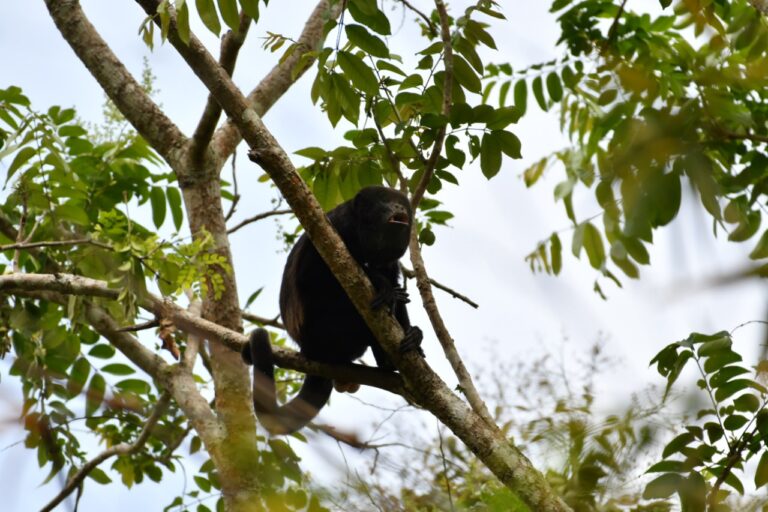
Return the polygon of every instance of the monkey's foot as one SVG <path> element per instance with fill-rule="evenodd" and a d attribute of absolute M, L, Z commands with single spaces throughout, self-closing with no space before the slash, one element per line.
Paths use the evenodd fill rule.
<path fill-rule="evenodd" d="M 410 302 L 409 296 L 405 288 L 397 286 L 384 289 L 378 292 L 370 304 L 372 309 L 376 310 L 386 305 L 390 313 L 394 315 L 394 310 L 398 303 L 406 304 Z"/>
<path fill-rule="evenodd" d="M 399 348 L 401 354 L 403 354 L 412 351 L 416 351 L 419 356 L 424 357 L 425 355 L 421 345 L 423 338 L 423 334 L 420 328 L 415 326 L 410 326 L 407 330 Z"/>

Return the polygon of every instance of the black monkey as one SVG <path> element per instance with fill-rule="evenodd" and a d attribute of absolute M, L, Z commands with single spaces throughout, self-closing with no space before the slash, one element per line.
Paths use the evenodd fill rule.
<path fill-rule="evenodd" d="M 348 297 L 307 236 L 303 234 L 290 252 L 284 270 L 280 293 L 280 312 L 288 333 L 299 345 L 301 353 L 309 359 L 327 363 L 349 363 L 362 356 L 370 346 L 379 368 L 394 370 L 393 365 Z M 365 187 L 351 200 L 339 205 L 328 213 L 328 218 L 354 258 L 361 266 L 377 291 L 370 307 L 375 309 L 386 305 L 405 331 L 405 337 L 401 344 L 401 351 L 416 350 L 423 355 L 420 346 L 423 332 L 417 327 L 411 326 L 405 305 L 408 301 L 407 294 L 398 284 L 399 270 L 398 261 L 407 249 L 413 216 L 409 202 L 403 193 L 384 187 Z M 305 426 L 328 401 L 334 384 L 331 380 L 307 374 L 298 395 L 282 406 L 277 406 L 272 355 L 268 332 L 263 329 L 256 329 L 242 354 L 247 363 L 254 364 L 253 381 L 254 408 L 259 419 L 268 431 L 274 434 L 292 433 Z M 356 386 L 336 381 L 336 390 L 355 390 Z"/>

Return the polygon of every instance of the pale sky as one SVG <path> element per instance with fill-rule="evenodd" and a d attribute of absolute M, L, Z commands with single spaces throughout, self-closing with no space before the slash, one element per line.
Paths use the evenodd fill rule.
<path fill-rule="evenodd" d="M 640 281 L 624 280 L 623 290 L 601 280 L 608 302 L 591 291 L 596 274 L 585 261 L 576 261 L 570 254 L 569 233 L 564 241 L 564 270 L 559 278 L 531 273 L 524 258 L 540 240 L 569 225 L 561 204 L 554 202 L 552 189 L 563 177 L 556 167 L 530 191 L 522 184 L 521 173 L 531 163 L 567 143 L 558 130 L 556 113 L 543 114 L 531 100 L 524 121 L 512 128 L 523 142 L 523 161 L 505 160 L 501 173 L 488 183 L 475 164 L 458 173 L 461 187 L 447 185 L 439 197 L 456 216 L 449 228 L 438 228 L 436 245 L 423 249 L 430 276 L 479 302 L 478 311 L 436 290 L 437 301 L 458 348 L 472 368 L 482 368 L 492 360 L 513 361 L 546 353 L 580 356 L 602 333 L 607 339 L 607 352 L 623 362 L 598 385 L 602 408 L 625 404 L 630 393 L 661 380 L 647 362 L 667 343 L 687 336 L 692 331 L 709 332 L 732 328 L 748 320 L 765 319 L 766 295 L 756 282 L 716 290 L 698 286 L 703 279 L 724 273 L 746 261 L 751 244 L 739 245 L 711 237 L 711 223 L 688 192 L 681 215 L 667 228 L 657 233 L 650 249 L 652 266 L 642 268 Z M 99 122 L 104 95 L 101 90 L 57 32 L 41 1 L 4 2 L 0 25 L 0 47 L 4 55 L 0 86 L 19 85 L 38 111 L 53 105 L 74 106 L 83 120 Z M 136 34 L 144 13 L 132 0 L 82 0 L 86 14 L 130 70 L 139 75 L 144 57 L 148 56 L 160 90 L 158 100 L 169 115 L 187 134 L 192 133 L 207 93 L 170 46 L 156 45 L 152 54 Z M 37 510 L 59 490 L 55 482 L 39 487 L 47 472 L 38 468 L 35 453 L 13 444 L 23 439 L 23 431 L 12 421 L 21 396 L 4 363 L 0 365 L 0 395 L 8 406 L 0 408 L 0 480 L 4 510 Z M 563 50 L 554 46 L 559 31 L 546 2 L 504 1 L 509 21 L 493 26 L 499 52 L 483 54 L 487 62 L 510 62 L 517 69 L 563 55 Z M 277 294 L 284 257 L 270 220 L 239 231 L 232 240 L 239 291 L 243 300 L 259 287 L 266 287 L 251 310 L 264 316 L 277 314 Z M 289 152 L 308 146 L 334 147 L 349 126 L 333 128 L 309 100 L 312 71 L 265 117 L 266 124 Z M 262 51 L 258 40 L 268 31 L 297 36 L 313 1 L 272 2 L 259 25 L 252 28 L 234 77 L 243 90 L 252 88 L 274 63 L 277 55 Z M 183 475 L 167 475 L 160 486 L 147 482 L 128 491 L 121 485 L 99 486 L 89 481 L 80 506 L 81 512 L 101 511 L 107 503 L 110 510 L 159 510 L 182 492 Z M 312 435 L 309 446 L 296 446 L 319 483 L 331 484 L 343 476 L 344 461 L 335 444 Z M 237 162 L 240 188 L 246 195 L 233 222 L 269 209 L 276 190 L 255 180 L 261 172 L 242 157 Z M 321 421 L 366 434 L 379 413 L 346 396 L 335 395 L 331 405 L 323 410 Z M 424 329 L 427 359 L 453 387 L 455 381 L 416 299 L 411 306 L 412 321 Z M 400 13 L 392 16 L 394 50 L 408 56 L 422 47 L 410 46 L 410 14 L 399 35 Z M 737 346 L 752 364 L 762 327 L 750 325 L 736 333 Z M 583 219 L 600 212 L 589 193 L 582 191 L 575 201 L 577 215 Z M 369 402 L 403 403 L 381 392 L 366 389 L 357 396 Z M 344 452 L 352 469 L 363 469 L 367 457 Z M 217 52 L 217 40 L 199 27 L 192 27 Z M 430 1 L 413 2 L 429 11 Z M 458 12 L 462 2 L 451 3 L 451 12 Z"/>

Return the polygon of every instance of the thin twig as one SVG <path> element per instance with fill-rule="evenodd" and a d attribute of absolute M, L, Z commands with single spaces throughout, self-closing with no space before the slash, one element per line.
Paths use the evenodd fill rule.
<path fill-rule="evenodd" d="M 89 239 L 78 239 L 74 240 L 45 241 L 37 242 L 19 242 L 14 244 L 0 245 L 0 251 L 15 250 L 23 250 L 34 249 L 44 247 L 48 247 L 67 246 L 88 244 L 107 249 L 113 249 L 110 245 Z M 19 235 L 21 235 L 21 230 L 19 230 Z"/>
<path fill-rule="evenodd" d="M 233 199 L 228 212 L 225 217 L 225 222 L 228 222 L 235 212 L 238 204 L 241 198 L 238 189 L 238 185 L 236 169 L 236 160 L 237 154 L 236 150 L 234 150 L 231 159 L 231 164 L 233 184 Z"/>
<path fill-rule="evenodd" d="M 455 298 L 460 300 L 466 303 L 475 309 L 480 308 L 478 304 L 460 293 L 446 286 L 431 278 L 429 278 L 429 282 L 435 287 L 444 291 Z M 412 279 L 416 277 L 416 273 L 412 270 L 405 267 L 401 264 L 400 267 L 405 278 Z"/>
<path fill-rule="evenodd" d="M 148 419 L 138 438 L 133 444 L 122 443 L 112 447 L 104 451 L 93 459 L 85 463 L 69 480 L 60 493 L 41 509 L 41 512 L 50 512 L 60 503 L 75 490 L 79 488 L 84 480 L 90 472 L 107 459 L 117 455 L 127 455 L 136 452 L 141 449 L 149 438 L 155 426 L 167 409 L 170 403 L 170 395 L 166 391 L 159 399 L 151 415 Z"/>
<path fill-rule="evenodd" d="M 293 210 L 287 209 L 283 209 L 281 210 L 274 210 L 266 212 L 261 213 L 249 218 L 244 220 L 235 226 L 227 230 L 227 234 L 231 234 L 235 232 L 243 227 L 247 225 L 272 216 L 291 214 Z"/>
<path fill-rule="evenodd" d="M 406 0 L 399 0 L 406 8 L 412 11 L 421 17 L 430 30 L 430 34 L 434 34 L 437 32 L 434 24 L 427 15 L 415 7 L 410 3 Z"/>
<path fill-rule="evenodd" d="M 262 317 L 245 311 L 241 311 L 242 318 L 252 323 L 258 324 L 264 326 L 269 326 L 277 328 L 285 331 L 285 325 L 279 321 L 279 315 L 273 318 Z"/>
<path fill-rule="evenodd" d="M 146 330 L 157 327 L 161 324 L 157 319 L 153 319 L 145 322 L 129 326 L 124 327 L 119 329 L 118 332 L 136 332 Z"/>
<path fill-rule="evenodd" d="M 443 59 L 445 71 L 443 86 L 443 93 L 442 114 L 445 118 L 446 124 L 440 128 L 434 142 L 432 151 L 427 161 L 421 180 L 414 190 L 411 200 L 412 210 L 416 210 L 423 196 L 435 170 L 442 150 L 447 130 L 447 121 L 450 115 L 453 84 L 453 54 L 449 21 L 446 7 L 442 0 L 434 0 L 440 20 L 443 46 Z"/>

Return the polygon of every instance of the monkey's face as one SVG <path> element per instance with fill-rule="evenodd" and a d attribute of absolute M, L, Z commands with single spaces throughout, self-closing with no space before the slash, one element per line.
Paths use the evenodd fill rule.
<path fill-rule="evenodd" d="M 397 191 L 383 187 L 366 187 L 357 194 L 354 200 L 354 207 L 356 215 L 358 239 L 366 262 L 373 265 L 389 264 L 398 260 L 404 254 L 407 249 L 412 221 L 412 215 L 409 203 L 405 195 Z"/>

